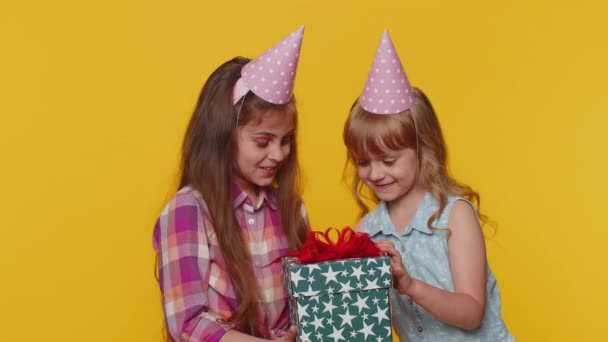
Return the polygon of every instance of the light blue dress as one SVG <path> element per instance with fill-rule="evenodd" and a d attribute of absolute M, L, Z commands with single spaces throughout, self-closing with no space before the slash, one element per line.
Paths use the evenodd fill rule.
<path fill-rule="evenodd" d="M 422 202 L 402 235 L 398 235 L 390 219 L 385 201 L 381 203 L 363 218 L 364 230 L 369 233 L 373 240 L 388 240 L 394 243 L 397 250 L 401 253 L 404 264 L 412 277 L 448 291 L 454 290 L 449 263 L 447 244 L 447 235 L 445 231 L 428 229 L 427 220 L 439 207 L 439 202 L 427 191 Z M 390 292 L 393 324 L 401 341 L 455 341 L 515 341 L 508 331 L 501 315 L 500 295 L 495 278 L 488 265 L 486 288 L 486 307 L 483 320 L 479 328 L 469 331 L 441 322 L 405 295 L 401 295 L 393 288 Z M 459 197 L 449 196 L 447 205 L 442 214 L 432 225 L 438 228 L 447 228 L 449 216 L 454 203 L 458 200 L 468 201 Z"/>

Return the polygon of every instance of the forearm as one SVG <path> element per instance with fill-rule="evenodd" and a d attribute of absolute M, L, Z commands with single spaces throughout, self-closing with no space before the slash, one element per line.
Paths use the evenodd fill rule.
<path fill-rule="evenodd" d="M 235 330 L 228 330 L 221 339 L 220 341 L 223 342 L 255 342 L 268 341 L 268 340 L 256 337 L 239 332 Z"/>
<path fill-rule="evenodd" d="M 399 290 L 400 292 L 409 296 L 418 304 L 440 321 L 464 329 L 471 330 L 476 328 L 482 323 L 485 307 L 469 294 L 446 291 L 419 280 L 412 279 L 411 283 L 406 290 Z"/>

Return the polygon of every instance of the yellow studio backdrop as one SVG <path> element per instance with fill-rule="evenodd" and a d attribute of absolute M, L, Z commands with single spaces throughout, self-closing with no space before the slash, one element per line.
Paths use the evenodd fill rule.
<path fill-rule="evenodd" d="M 501 287 L 504 318 L 513 334 L 521 341 L 603 341 L 604 312 L 608 306 L 605 265 L 608 255 L 605 213 L 608 166 L 606 155 L 607 99 L 606 3 L 601 1 L 409 1 L 124 1 L 3 1 L 0 5 L 0 196 L 0 291 L 2 295 L 0 341 L 160 341 L 162 320 L 159 292 L 153 276 L 152 226 L 172 189 L 182 135 L 203 82 L 218 65 L 235 55 L 256 56 L 302 24 L 307 24 L 296 85 L 301 124 L 299 133 L 306 203 L 315 229 L 355 224 L 357 210 L 341 178 L 345 152 L 341 140 L 342 125 L 353 100 L 361 91 L 383 28 L 389 28 L 411 82 L 427 91 L 438 112 L 451 154 L 450 165 L 455 176 L 481 192 L 483 211 L 499 224 L 495 233 L 488 231 L 488 257 Z"/>

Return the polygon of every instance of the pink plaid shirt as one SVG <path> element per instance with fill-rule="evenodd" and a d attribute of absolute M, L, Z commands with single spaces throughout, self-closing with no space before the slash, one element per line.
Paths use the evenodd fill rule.
<path fill-rule="evenodd" d="M 228 274 L 208 212 L 205 202 L 199 193 L 187 185 L 177 193 L 163 210 L 154 228 L 154 247 L 158 255 L 159 279 L 167 328 L 173 341 L 219 341 L 228 329 L 237 328 L 218 322 L 218 318 L 227 318 L 235 312 L 237 305 L 233 286 Z M 236 218 L 243 230 L 245 242 L 251 254 L 255 276 L 258 281 L 261 297 L 258 315 L 259 328 L 268 339 L 270 330 L 280 331 L 290 326 L 287 295 L 282 283 L 281 265 L 272 261 L 288 252 L 288 242 L 282 231 L 274 197 L 270 192 L 261 191 L 257 205 L 253 207 L 251 199 L 236 185 L 234 191 L 234 205 Z M 305 210 L 302 206 L 302 213 L 306 219 Z"/>

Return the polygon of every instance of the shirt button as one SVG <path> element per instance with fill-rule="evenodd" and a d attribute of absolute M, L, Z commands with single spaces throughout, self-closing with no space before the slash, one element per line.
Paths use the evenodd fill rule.
<path fill-rule="evenodd" d="M 423 328 L 419 326 L 418 329 L 417 327 L 418 332 L 422 332 L 423 330 Z"/>
<path fill-rule="evenodd" d="M 408 300 L 408 304 L 412 305 L 413 303 L 413 301 L 410 297 Z"/>
<path fill-rule="evenodd" d="M 255 221 L 254 220 L 253 218 L 250 218 L 248 221 L 249 224 L 252 225 L 253 225 Z"/>

